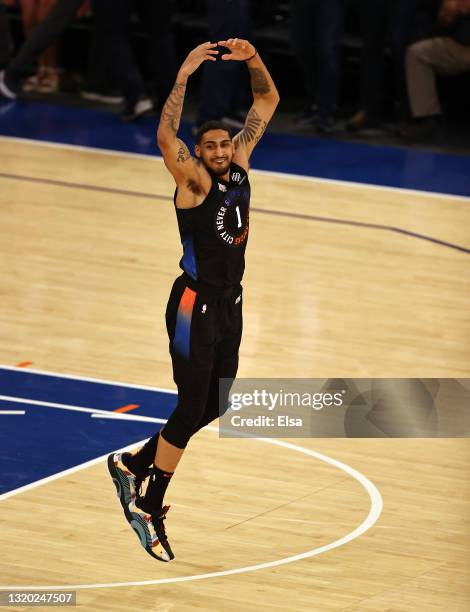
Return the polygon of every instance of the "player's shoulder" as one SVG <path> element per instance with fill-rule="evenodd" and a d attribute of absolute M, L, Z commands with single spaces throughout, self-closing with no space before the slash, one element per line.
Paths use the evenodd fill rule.
<path fill-rule="evenodd" d="M 248 175 L 250 166 L 247 158 L 243 155 L 237 155 L 237 151 L 232 159 L 231 166 L 231 173 L 236 172 L 240 173 L 243 175 Z"/>
<path fill-rule="evenodd" d="M 230 168 L 230 174 L 229 181 L 232 186 L 249 187 L 249 181 L 248 170 L 241 165 L 237 163 L 232 161 Z"/>

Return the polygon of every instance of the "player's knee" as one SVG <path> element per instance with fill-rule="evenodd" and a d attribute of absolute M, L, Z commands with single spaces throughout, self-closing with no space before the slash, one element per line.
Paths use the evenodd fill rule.
<path fill-rule="evenodd" d="M 188 420 L 180 419 L 170 419 L 167 423 L 162 431 L 162 435 L 167 442 L 178 448 L 185 449 L 194 431 L 194 426 Z"/>
<path fill-rule="evenodd" d="M 198 424 L 203 417 L 205 407 L 203 402 L 193 402 L 189 403 L 179 403 L 162 431 L 164 439 L 178 448 L 185 448 L 196 429 Z"/>
<path fill-rule="evenodd" d="M 172 445 L 180 449 L 185 449 L 187 445 L 192 434 L 192 432 L 188 433 L 188 432 L 184 427 L 173 425 L 167 425 L 162 429 L 162 435 L 167 442 Z"/>

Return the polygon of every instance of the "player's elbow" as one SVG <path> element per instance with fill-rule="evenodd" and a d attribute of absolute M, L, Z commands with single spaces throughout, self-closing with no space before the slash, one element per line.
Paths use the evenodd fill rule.
<path fill-rule="evenodd" d="M 269 91 L 269 95 L 265 96 L 262 99 L 258 100 L 267 107 L 273 113 L 277 107 L 280 101 L 280 97 L 278 92 L 276 88 L 270 92 Z"/>
<path fill-rule="evenodd" d="M 275 112 L 280 100 L 279 94 L 276 90 L 270 93 L 269 97 L 266 97 L 261 100 L 256 100 L 255 104 L 258 110 L 262 111 L 262 115 L 267 122 Z M 265 118 L 269 116 L 269 119 Z"/>
<path fill-rule="evenodd" d="M 158 128 L 157 133 L 157 143 L 160 150 L 163 150 L 169 147 L 172 140 L 174 140 L 174 135 L 172 134 L 166 133 L 166 130 Z"/>
<path fill-rule="evenodd" d="M 277 107 L 280 101 L 280 96 L 278 91 L 277 88 L 274 88 L 272 102 L 275 108 Z"/>

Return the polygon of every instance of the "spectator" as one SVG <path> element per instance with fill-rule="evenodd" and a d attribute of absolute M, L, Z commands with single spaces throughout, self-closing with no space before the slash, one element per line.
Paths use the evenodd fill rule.
<path fill-rule="evenodd" d="M 57 44 L 53 43 L 42 52 L 37 59 L 38 67 L 36 73 L 25 80 L 23 86 L 23 90 L 27 92 L 32 91 L 38 91 L 42 93 L 52 93 L 58 90 L 59 81 Z M 25 37 L 28 38 L 41 21 L 46 17 L 48 13 L 55 3 L 55 0 L 20 0 Z"/>
<path fill-rule="evenodd" d="M 85 0 L 56 0 L 55 4 L 43 20 L 38 25 L 24 43 L 16 55 L 0 73 L 0 94 L 11 99 L 15 99 L 20 91 L 23 81 L 30 72 L 30 67 L 38 56 L 42 52 L 61 35 L 64 30 L 73 20 L 78 10 Z M 13 4 L 13 0 L 6 0 L 8 4 Z"/>
<path fill-rule="evenodd" d="M 431 135 L 439 125 L 442 113 L 440 102 L 436 86 L 436 74 L 452 75 L 470 71 L 470 0 L 444 0 L 439 11 L 438 20 L 438 25 L 441 31 L 441 35 L 421 41 L 410 46 L 407 51 L 406 58 L 406 74 L 409 98 L 413 120 L 413 124 L 402 131 L 402 135 L 406 138 L 417 138 Z"/>
<path fill-rule="evenodd" d="M 81 95 L 85 98 L 111 103 L 119 103 L 123 99 L 112 94 L 114 89 L 121 88 L 126 95 L 127 115 L 133 116 L 133 108 L 137 105 L 139 109 L 152 107 L 145 93 L 145 86 L 131 48 L 129 37 L 129 29 L 132 13 L 132 4 L 129 0 L 113 2 L 99 0 L 95 1 L 95 26 L 93 32 L 85 87 Z M 162 106 L 171 91 L 176 75 L 176 62 L 172 28 L 172 1 L 142 0 L 135 4 L 141 22 L 148 35 L 148 58 L 149 68 L 155 80 L 155 92 L 158 106 Z M 115 12 L 110 20 L 108 14 Z M 137 99 L 147 100 L 143 103 Z"/>
<path fill-rule="evenodd" d="M 293 0 L 291 15 L 291 44 L 300 64 L 303 75 L 307 96 L 305 108 L 297 119 L 299 123 L 317 123 L 318 131 L 325 134 L 333 132 L 336 128 L 334 118 L 337 102 L 340 77 L 340 45 L 342 33 L 346 0 Z"/>
<path fill-rule="evenodd" d="M 384 52 L 387 41 L 390 46 L 392 64 L 395 107 L 399 119 L 404 120 L 409 117 L 409 113 L 405 79 L 405 55 L 406 49 L 412 38 L 416 6 L 416 0 L 360 0 L 360 11 L 361 33 L 363 44 L 361 63 L 361 81 L 360 108 L 348 122 L 347 127 L 354 132 L 370 126 L 378 122 L 382 113 L 385 70 L 384 63 Z"/>
<path fill-rule="evenodd" d="M 131 0 L 93 0 L 94 22 L 95 26 L 92 47 L 92 55 L 98 62 L 95 67 L 92 60 L 88 76 L 88 86 L 99 91 L 101 75 L 107 75 L 122 90 L 125 101 L 125 107 L 121 118 L 125 121 L 135 120 L 153 109 L 153 104 L 147 93 L 142 75 L 131 47 L 130 34 L 130 28 L 133 8 Z M 171 12 L 163 7 L 166 3 L 156 2 L 154 7 L 148 6 L 155 27 L 158 23 L 158 18 L 162 16 L 162 24 L 159 28 L 169 30 L 171 21 Z M 145 0 L 152 3 L 155 0 Z M 152 32 L 156 36 L 160 34 Z M 160 58 L 160 68 L 162 63 Z"/>
<path fill-rule="evenodd" d="M 162 109 L 172 89 L 177 75 L 177 66 L 174 37 L 172 28 L 173 8 L 173 0 L 158 1 L 152 0 L 141 0 L 137 5 L 141 22 L 148 34 L 148 41 L 147 66 L 154 80 L 157 108 Z"/>
<path fill-rule="evenodd" d="M 8 0 L 6 0 L 5 4 L 0 0 L 0 68 L 6 65 L 13 54 L 13 43 L 9 26 L 8 17 L 6 13 L 5 6 L 9 6 Z"/>
<path fill-rule="evenodd" d="M 217 61 L 204 63 L 203 68 L 199 109 L 196 124 L 201 125 L 210 120 L 222 120 L 234 129 L 243 127 L 244 119 L 240 120 L 238 116 L 247 100 L 250 90 L 247 72 L 240 62 Z M 226 40 L 232 38 L 251 39 L 251 31 L 250 6 L 249 0 L 207 0 L 207 10 L 209 30 L 208 39 L 212 41 Z"/>

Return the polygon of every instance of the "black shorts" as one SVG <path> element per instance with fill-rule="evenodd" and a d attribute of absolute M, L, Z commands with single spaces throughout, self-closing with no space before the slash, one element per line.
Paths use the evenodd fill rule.
<path fill-rule="evenodd" d="M 169 442 L 180 448 L 184 448 L 192 435 L 197 431 L 219 416 L 219 378 L 235 378 L 238 367 L 238 355 L 242 334 L 242 307 L 243 301 L 241 285 L 223 289 L 209 287 L 194 281 L 184 273 L 174 281 L 166 311 L 166 322 L 173 368 L 173 377 L 178 389 L 178 403 L 168 422 L 162 431 L 163 437 Z M 220 406 L 226 409 L 227 397 Z"/>

